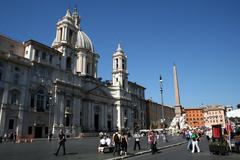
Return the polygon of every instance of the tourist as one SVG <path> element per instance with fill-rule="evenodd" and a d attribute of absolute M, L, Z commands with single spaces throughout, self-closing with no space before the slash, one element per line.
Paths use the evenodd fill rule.
<path fill-rule="evenodd" d="M 136 146 L 138 146 L 139 151 L 140 149 L 140 137 L 141 137 L 139 133 L 137 132 L 133 135 L 134 139 L 134 152 L 136 150 Z"/>
<path fill-rule="evenodd" d="M 187 146 L 187 150 L 191 150 L 192 148 L 191 149 L 192 145 L 192 139 L 191 138 L 192 134 L 191 130 L 187 130 L 186 132 L 185 130 L 185 137 L 188 143 Z"/>
<path fill-rule="evenodd" d="M 106 142 L 107 146 L 111 147 L 112 143 L 111 145 L 111 140 L 109 136 L 106 137 Z"/>
<path fill-rule="evenodd" d="M 54 154 L 57 156 L 61 147 L 63 148 L 63 155 L 65 155 L 66 154 L 65 147 L 66 138 L 64 133 L 62 129 L 61 128 L 59 135 L 59 146 L 56 153 Z"/>
<path fill-rule="evenodd" d="M 114 135 L 113 133 L 114 150 L 113 153 L 114 157 L 116 152 L 118 153 L 119 156 L 120 154 L 120 149 L 121 143 L 120 139 L 121 137 L 117 131 Z"/>
<path fill-rule="evenodd" d="M 121 137 L 121 143 L 122 151 L 121 156 L 123 153 L 124 152 L 125 157 L 127 154 L 128 138 L 128 137 L 126 133 L 124 133 Z"/>
<path fill-rule="evenodd" d="M 197 149 L 198 154 L 200 151 L 200 149 L 198 145 L 198 141 L 200 140 L 199 137 L 200 139 L 199 135 L 196 130 L 194 130 L 191 137 L 192 141 L 192 153 L 195 153 L 195 146 Z"/>
<path fill-rule="evenodd" d="M 156 150 L 157 152 L 156 143 L 156 135 L 151 129 L 148 134 L 148 143 L 150 144 L 151 148 L 152 155 L 153 154 L 155 154 Z"/>
<path fill-rule="evenodd" d="M 103 136 L 102 137 L 100 140 L 100 147 L 104 147 L 107 146 L 106 138 L 107 137 Z"/>

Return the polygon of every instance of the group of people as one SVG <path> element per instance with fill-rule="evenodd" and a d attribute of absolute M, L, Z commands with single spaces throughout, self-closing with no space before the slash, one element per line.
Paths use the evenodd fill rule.
<path fill-rule="evenodd" d="M 195 153 L 196 150 L 199 154 L 200 150 L 198 143 L 200 140 L 200 138 L 202 134 L 200 130 L 194 129 L 192 130 L 186 130 L 184 134 L 186 138 L 186 139 L 188 142 L 187 146 L 187 150 L 192 151 L 190 152 Z"/>
<path fill-rule="evenodd" d="M 128 134 L 124 133 L 120 134 L 119 132 L 115 132 L 112 137 L 112 139 L 111 140 L 110 135 L 108 135 L 105 133 L 100 132 L 99 136 L 101 137 L 99 143 L 100 143 L 99 147 L 113 147 L 113 155 L 115 156 L 116 152 L 119 155 L 127 155 L 127 151 L 129 142 L 128 141 L 129 137 Z M 166 131 L 159 132 L 151 130 L 150 130 L 147 135 L 148 143 L 151 149 L 153 155 L 157 150 L 157 142 L 160 138 L 161 135 L 163 140 L 163 141 L 168 142 L 167 135 Z M 134 140 L 134 145 L 133 149 L 134 151 L 137 149 L 141 150 L 141 146 L 140 141 L 141 137 L 142 137 L 139 132 L 136 132 L 132 135 Z"/>
<path fill-rule="evenodd" d="M 127 155 L 128 146 L 129 142 L 128 143 L 129 135 L 127 133 L 123 132 L 122 134 L 117 131 L 113 135 L 111 139 L 110 136 L 111 135 L 104 133 L 100 132 L 99 137 L 100 135 L 100 139 L 99 143 L 100 143 L 99 147 L 113 147 L 113 155 L 115 156 L 116 152 L 119 155 Z M 134 148 L 132 149 L 136 150 L 137 146 L 139 150 L 141 149 L 140 145 L 140 141 L 141 135 L 137 132 L 133 134 L 134 142 Z"/>
<path fill-rule="evenodd" d="M 4 142 L 8 141 L 13 142 L 15 143 L 17 139 L 17 135 L 16 132 L 11 132 L 8 134 L 6 133 L 2 136 L 0 136 L 0 142 L 1 144 L 4 140 Z"/>

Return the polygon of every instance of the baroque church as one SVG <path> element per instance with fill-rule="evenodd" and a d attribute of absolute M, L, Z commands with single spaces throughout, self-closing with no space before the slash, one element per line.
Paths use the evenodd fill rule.
<path fill-rule="evenodd" d="M 51 132 L 56 135 L 60 129 L 64 129 L 67 135 L 73 137 L 77 137 L 83 133 L 92 133 L 101 131 L 108 132 L 116 130 L 128 130 L 133 132 L 139 129 L 146 128 L 146 117 L 145 88 L 137 83 L 128 81 L 128 73 L 127 56 L 119 44 L 112 57 L 113 66 L 112 71 L 112 80 L 107 81 L 103 81 L 98 76 L 98 62 L 100 58 L 99 54 L 95 51 L 94 46 L 87 34 L 81 30 L 81 19 L 76 8 L 72 13 L 68 9 L 65 16 L 60 19 L 56 25 L 56 36 L 51 47 L 45 45 L 32 39 L 22 43 L 14 40 L 6 36 L 0 35 L 0 136 L 6 133 L 15 132 L 19 136 L 31 135 L 35 138 L 47 137 L 48 133 Z"/>

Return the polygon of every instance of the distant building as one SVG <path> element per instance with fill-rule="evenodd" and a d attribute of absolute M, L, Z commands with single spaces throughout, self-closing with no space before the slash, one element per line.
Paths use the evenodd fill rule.
<path fill-rule="evenodd" d="M 210 127 L 210 129 L 212 125 L 222 125 L 222 127 L 225 127 L 225 106 L 221 105 L 210 105 L 203 107 L 203 112 L 204 116 L 205 124 L 206 127 Z"/>
<path fill-rule="evenodd" d="M 184 109 L 184 111 L 186 115 L 186 121 L 188 125 L 192 128 L 199 128 L 204 127 L 205 124 L 204 123 L 203 109 L 201 108 L 186 108 L 188 109 Z"/>
<path fill-rule="evenodd" d="M 152 101 L 153 100 L 146 100 L 146 121 L 147 119 L 146 124 L 147 128 L 152 128 L 150 127 L 157 128 L 162 128 L 164 127 L 163 123 L 164 125 L 165 123 L 165 127 L 168 127 L 172 121 L 175 116 L 175 108 L 170 106 L 163 105 L 163 108 L 162 105 Z"/>

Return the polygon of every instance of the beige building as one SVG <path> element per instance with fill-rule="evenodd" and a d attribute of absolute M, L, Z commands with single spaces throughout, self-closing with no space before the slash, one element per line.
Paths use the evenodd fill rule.
<path fill-rule="evenodd" d="M 160 128 L 164 127 L 163 123 L 164 125 L 165 123 L 165 127 L 168 127 L 172 121 L 175 116 L 175 108 L 170 106 L 163 105 L 163 108 L 162 105 L 152 101 L 153 100 L 146 100 L 146 113 L 147 117 L 146 120 L 147 120 L 146 124 L 147 128 L 152 128 L 150 127 L 156 128 Z"/>
<path fill-rule="evenodd" d="M 211 105 L 203 107 L 203 114 L 204 116 L 205 126 L 211 128 L 212 125 L 219 125 L 219 124 L 223 126 L 221 127 L 225 127 L 225 106 L 221 105 Z"/>
<path fill-rule="evenodd" d="M 5 36 L 0 36 L 0 135 L 16 131 L 18 136 L 31 135 L 36 138 L 46 137 L 50 130 L 56 135 L 60 129 L 65 129 L 67 135 L 72 136 L 79 136 L 80 133 L 85 132 L 112 131 L 116 129 L 129 129 L 133 131 L 136 128 L 146 128 L 145 120 L 145 115 L 146 107 L 144 102 L 145 96 L 145 88 L 135 83 L 128 81 L 127 57 L 120 45 L 113 54 L 113 63 L 112 80 L 108 81 L 102 81 L 98 76 L 98 63 L 100 56 L 96 51 L 92 42 L 85 32 L 81 29 L 80 20 L 76 7 L 72 13 L 68 9 L 66 15 L 57 22 L 56 29 L 56 35 L 51 47 L 45 45 L 34 40 L 29 40 L 23 43 L 11 39 Z"/>

